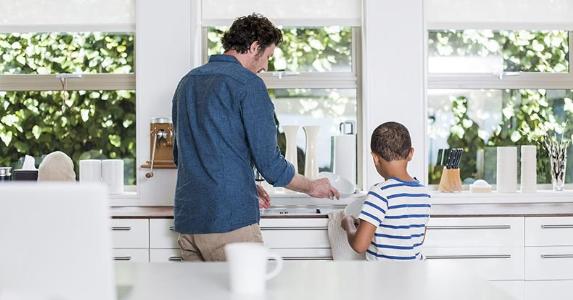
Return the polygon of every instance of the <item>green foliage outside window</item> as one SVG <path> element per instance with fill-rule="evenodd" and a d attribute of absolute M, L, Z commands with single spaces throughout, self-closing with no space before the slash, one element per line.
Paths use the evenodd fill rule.
<path fill-rule="evenodd" d="M 570 136 L 573 132 L 573 91 L 564 91 L 564 95 L 555 98 L 549 96 L 550 91 L 542 89 L 522 89 L 520 90 L 504 90 L 502 100 L 502 120 L 487 141 L 477 137 L 478 128 L 474 121 L 462 112 L 467 111 L 469 98 L 461 97 L 452 97 L 451 107 L 456 123 L 451 128 L 448 143 L 450 147 L 460 147 L 465 149 L 465 157 L 462 163 L 462 178 L 476 178 L 476 159 L 477 150 L 489 146 L 493 147 L 497 146 L 535 144 L 538 150 L 537 170 L 539 183 L 551 183 L 547 153 L 542 146 L 543 137 L 554 132 Z M 429 33 L 429 55 L 434 56 L 485 56 L 495 54 L 503 56 L 504 71 L 537 72 L 548 72 L 552 73 L 569 72 L 569 40 L 567 31 L 541 31 L 537 32 L 523 31 L 505 31 L 495 32 L 487 30 L 467 30 L 465 31 L 435 31 Z M 431 183 L 439 183 L 441 170 L 431 167 L 429 177 Z"/>
<path fill-rule="evenodd" d="M 0 166 L 15 166 L 19 158 L 26 154 L 38 157 L 57 150 L 62 151 L 71 157 L 76 165 L 76 174 L 78 159 L 97 158 L 120 158 L 126 160 L 126 184 L 135 184 L 135 145 L 136 141 L 135 106 L 135 91 L 0 91 Z M 134 39 L 132 34 L 82 33 L 62 34 L 58 33 L 32 33 L 28 34 L 0 34 L 0 74 L 46 74 L 69 73 L 134 73 Z"/>

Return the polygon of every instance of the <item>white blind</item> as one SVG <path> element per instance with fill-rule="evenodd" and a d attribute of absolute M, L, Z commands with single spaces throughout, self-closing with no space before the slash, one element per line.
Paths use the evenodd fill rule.
<path fill-rule="evenodd" d="M 270 19 L 274 23 L 278 25 L 291 26 L 317 26 L 324 25 L 359 26 L 361 22 L 362 9 L 361 0 L 251 0 L 247 1 L 243 0 L 202 0 L 202 26 L 230 25 L 234 19 L 254 12 L 259 13 Z"/>
<path fill-rule="evenodd" d="M 0 0 L 0 32 L 32 32 L 55 31 L 135 31 L 135 0 Z"/>
<path fill-rule="evenodd" d="M 573 30 L 573 0 L 424 0 L 426 22 L 428 29 L 513 29 L 548 30 L 552 29 Z"/>

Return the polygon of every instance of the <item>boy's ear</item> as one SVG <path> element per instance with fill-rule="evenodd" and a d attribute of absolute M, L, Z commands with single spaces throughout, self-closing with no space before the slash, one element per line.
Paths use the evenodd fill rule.
<path fill-rule="evenodd" d="M 408 154 L 407 159 L 407 161 L 411 161 L 413 157 L 414 153 L 414 149 L 415 148 L 411 147 Z"/>

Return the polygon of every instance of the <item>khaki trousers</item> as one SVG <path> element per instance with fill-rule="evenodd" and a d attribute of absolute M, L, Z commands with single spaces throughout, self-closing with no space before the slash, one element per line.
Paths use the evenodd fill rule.
<path fill-rule="evenodd" d="M 224 249 L 225 244 L 240 242 L 248 242 L 263 243 L 262 236 L 258 223 L 224 233 L 198 234 L 179 234 L 178 243 L 180 247 L 181 254 L 183 261 L 225 261 L 226 259 Z"/>

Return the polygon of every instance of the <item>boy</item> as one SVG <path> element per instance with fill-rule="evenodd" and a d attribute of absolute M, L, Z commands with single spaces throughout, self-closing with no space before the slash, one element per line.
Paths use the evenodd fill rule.
<path fill-rule="evenodd" d="M 377 171 L 386 181 L 374 185 L 370 190 L 357 220 L 350 216 L 345 216 L 342 221 L 342 227 L 347 233 L 348 240 L 352 248 L 359 253 L 366 253 L 366 260 L 416 260 L 421 259 L 420 248 L 424 240 L 425 228 L 429 219 L 430 203 L 430 197 L 426 187 L 408 174 L 407 169 L 408 162 L 412 159 L 414 150 L 411 146 L 411 140 L 407 128 L 397 122 L 386 122 L 375 129 L 371 138 L 371 149 L 373 158 Z"/>

